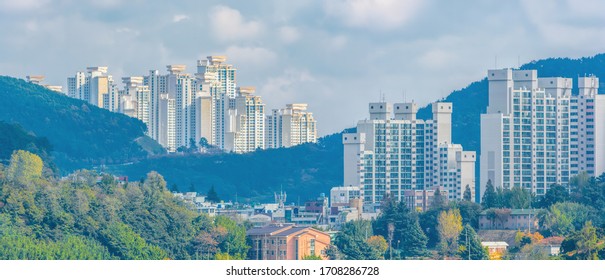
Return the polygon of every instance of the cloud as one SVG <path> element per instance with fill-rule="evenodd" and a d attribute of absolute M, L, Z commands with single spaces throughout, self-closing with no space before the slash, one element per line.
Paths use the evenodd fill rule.
<path fill-rule="evenodd" d="M 450 52 L 439 49 L 434 49 L 427 51 L 418 58 L 418 64 L 423 67 L 430 69 L 440 69 L 445 68 L 451 65 L 452 60 L 454 59 L 454 55 Z"/>
<path fill-rule="evenodd" d="M 213 33 L 216 38 L 222 41 L 235 41 L 256 38 L 264 29 L 262 22 L 252 20 L 246 21 L 239 11 L 226 6 L 216 6 L 211 9 L 209 16 L 210 24 Z"/>
<path fill-rule="evenodd" d="M 360 27 L 375 30 L 388 30 L 397 28 L 402 26 L 414 17 L 423 5 L 423 1 L 419 0 L 335 0 L 333 1 L 326 1 L 324 7 L 326 14 L 337 18 L 342 21 L 345 25 L 353 27 Z"/>
<path fill-rule="evenodd" d="M 173 16 L 173 22 L 176 23 L 181 22 L 181 21 L 189 19 L 189 16 L 182 14 L 178 14 Z"/>
<path fill-rule="evenodd" d="M 260 68 L 265 68 L 275 63 L 277 59 L 277 54 L 274 52 L 268 49 L 260 47 L 252 47 L 230 46 L 223 52 L 228 56 L 229 60 L 235 65 L 240 65 L 244 66 L 249 69 Z"/>
<path fill-rule="evenodd" d="M 284 26 L 279 29 L 279 34 L 280 38 L 284 43 L 289 44 L 298 41 L 300 38 L 300 33 L 296 28 L 289 26 Z"/>
<path fill-rule="evenodd" d="M 23 12 L 30 11 L 42 8 L 48 4 L 50 0 L 16 0 L 18 1 L 12 0 L 0 0 L 0 11 L 9 12 Z"/>
<path fill-rule="evenodd" d="M 587 2 L 579 3 L 575 1 L 522 1 L 522 6 L 530 23 L 537 29 L 538 35 L 550 43 L 560 48 L 563 47 L 573 49 L 593 49 L 592 45 L 601 45 L 605 44 L 605 22 L 603 19 L 603 12 L 605 9 L 605 2 L 591 0 Z M 560 11 L 568 11 L 563 13 Z"/>

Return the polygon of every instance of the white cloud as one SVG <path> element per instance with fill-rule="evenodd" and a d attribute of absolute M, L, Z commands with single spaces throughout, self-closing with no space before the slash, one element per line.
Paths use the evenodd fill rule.
<path fill-rule="evenodd" d="M 277 54 L 269 49 L 258 47 L 252 47 L 230 46 L 224 52 L 228 57 L 229 61 L 236 65 L 240 65 L 244 66 L 249 69 L 260 68 L 265 68 L 272 65 L 276 62 L 277 58 Z"/>
<path fill-rule="evenodd" d="M 256 38 L 262 32 L 264 28 L 262 23 L 254 20 L 246 21 L 239 11 L 226 6 L 216 6 L 211 9 L 209 16 L 212 31 L 216 38 L 222 41 L 233 41 Z"/>
<path fill-rule="evenodd" d="M 42 8 L 48 4 L 49 0 L 0 0 L 0 11 L 9 12 L 16 12 L 29 11 L 38 9 Z"/>
<path fill-rule="evenodd" d="M 427 51 L 418 58 L 418 65 L 431 69 L 438 69 L 446 67 L 450 65 L 453 58 L 454 57 L 452 53 L 439 49 L 435 49 Z"/>
<path fill-rule="evenodd" d="M 423 5 L 423 1 L 419 0 L 335 0 L 333 1 L 326 1 L 324 6 L 325 12 L 329 15 L 339 19 L 349 26 L 366 28 L 376 30 L 387 30 L 400 27 L 413 18 Z"/>
<path fill-rule="evenodd" d="M 593 45 L 601 45 L 605 44 L 605 22 L 603 19 L 603 12 L 605 9 L 605 3 L 591 0 L 587 2 L 579 3 L 575 1 L 522 1 L 522 5 L 528 18 L 529 22 L 535 26 L 540 36 L 548 42 L 559 48 L 565 48 L 577 50 L 588 49 L 594 49 Z"/>
<path fill-rule="evenodd" d="M 284 43 L 289 44 L 295 42 L 299 40 L 301 36 L 299 31 L 294 27 L 288 26 L 284 26 L 279 29 L 279 34 L 280 38 Z"/>
<path fill-rule="evenodd" d="M 173 16 L 173 22 L 176 23 L 181 22 L 181 21 L 189 19 L 189 16 L 182 14 L 178 14 Z"/>

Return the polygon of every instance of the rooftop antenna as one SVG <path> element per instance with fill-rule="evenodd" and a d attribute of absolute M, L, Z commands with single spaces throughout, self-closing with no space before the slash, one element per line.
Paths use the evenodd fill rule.
<path fill-rule="evenodd" d="M 498 66 L 497 61 L 497 55 L 495 55 L 495 69 L 498 69 L 498 67 L 497 64 Z"/>
<path fill-rule="evenodd" d="M 518 66 L 519 70 L 521 66 L 520 59 L 520 55 L 518 55 Z"/>
<path fill-rule="evenodd" d="M 402 90 L 403 100 L 405 104 L 407 101 L 405 90 Z"/>

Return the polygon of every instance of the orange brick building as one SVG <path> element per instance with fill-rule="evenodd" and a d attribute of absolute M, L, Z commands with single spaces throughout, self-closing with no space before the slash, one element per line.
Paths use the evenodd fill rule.
<path fill-rule="evenodd" d="M 247 235 L 251 245 L 249 255 L 252 259 L 261 260 L 300 260 L 307 256 L 318 256 L 326 260 L 325 251 L 330 244 L 331 240 L 329 235 L 325 233 L 310 227 L 295 226 L 294 224 L 272 224 L 267 226 L 259 228 L 253 228 L 247 231 Z"/>

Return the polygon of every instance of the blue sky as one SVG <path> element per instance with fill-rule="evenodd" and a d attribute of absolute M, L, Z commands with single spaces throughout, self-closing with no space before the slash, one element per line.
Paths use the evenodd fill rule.
<path fill-rule="evenodd" d="M 387 100 L 395 102 L 402 100 L 404 95 L 422 106 L 484 77 L 487 69 L 498 67 L 515 67 L 531 60 L 549 57 L 572 57 L 591 56 L 605 51 L 605 2 L 596 0 L 578 1 L 551 0 L 505 1 L 334 0 L 203 1 L 195 0 L 172 1 L 114 0 L 79 1 L 75 0 L 0 0 L 0 74 L 21 77 L 37 74 L 45 75 L 47 84 L 65 85 L 67 76 L 93 65 L 107 66 L 117 81 L 121 76 L 144 75 L 151 69 L 165 70 L 166 64 L 187 64 L 189 72 L 193 73 L 196 60 L 211 55 L 227 55 L 230 62 L 238 68 L 238 85 L 255 86 L 269 109 L 282 107 L 285 103 L 305 102 L 316 115 L 321 136 L 354 126 L 358 120 L 366 117 L 367 102 L 379 100 L 381 91 Z"/>

